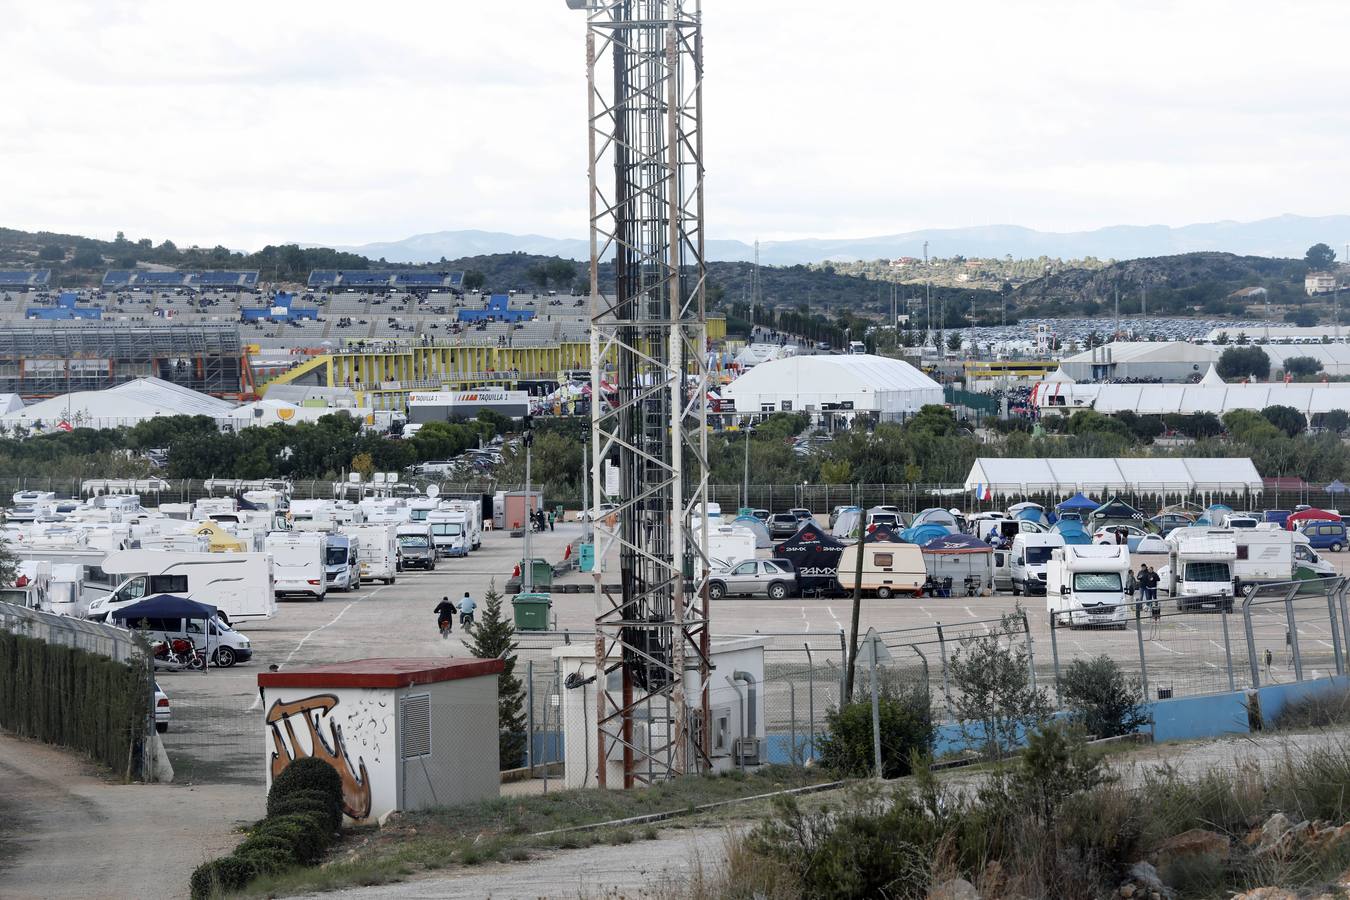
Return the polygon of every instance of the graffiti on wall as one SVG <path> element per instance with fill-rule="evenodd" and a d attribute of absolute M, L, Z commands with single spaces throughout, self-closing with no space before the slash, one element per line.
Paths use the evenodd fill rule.
<path fill-rule="evenodd" d="M 274 701 L 266 716 L 274 747 L 270 764 L 273 779 L 295 759 L 311 756 L 327 761 L 339 774 L 342 780 L 344 813 L 356 821 L 369 817 L 371 806 L 371 790 L 364 758 L 358 756 L 355 768 L 347 751 L 341 726 L 332 714 L 340 702 L 334 694 L 318 694 L 288 702 Z M 308 733 L 310 752 L 306 753 L 298 741 L 293 722 L 296 717 L 301 718 Z M 324 723 L 328 726 L 325 735 Z"/>

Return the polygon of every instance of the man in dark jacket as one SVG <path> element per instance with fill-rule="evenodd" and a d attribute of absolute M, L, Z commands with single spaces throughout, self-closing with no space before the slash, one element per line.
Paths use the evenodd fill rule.
<path fill-rule="evenodd" d="M 434 611 L 437 617 L 438 626 L 441 630 L 443 638 L 447 638 L 453 630 L 454 617 L 458 611 L 454 603 L 449 600 L 448 596 L 443 596 L 442 601 L 436 606 Z"/>

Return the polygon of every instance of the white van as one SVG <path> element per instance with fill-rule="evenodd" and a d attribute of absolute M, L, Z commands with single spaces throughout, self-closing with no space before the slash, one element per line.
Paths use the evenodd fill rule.
<path fill-rule="evenodd" d="M 361 586 L 359 551 L 359 539 L 342 534 L 326 534 L 325 539 L 325 577 L 327 588 L 348 592 Z"/>
<path fill-rule="evenodd" d="M 1208 606 L 1231 611 L 1233 603 L 1233 572 L 1237 557 L 1237 539 L 1233 530 L 1207 527 L 1187 527 L 1176 529 L 1169 534 L 1167 540 L 1171 548 L 1169 564 L 1158 570 L 1161 585 L 1165 585 L 1169 595 L 1176 599 L 1178 609 L 1184 611 Z"/>
<path fill-rule="evenodd" d="M 50 603 L 50 594 L 53 566 L 49 560 L 24 560 L 17 563 L 16 576 L 13 584 L 0 589 L 0 602 L 24 608 L 47 612 L 51 612 Z"/>
<path fill-rule="evenodd" d="M 846 547 L 840 557 L 836 580 L 846 592 L 851 592 L 857 582 L 856 575 L 859 547 L 863 552 L 861 591 L 885 600 L 900 592 L 919 597 L 928 578 L 922 553 L 918 545 L 906 543 L 877 542 L 872 543 L 855 543 Z"/>
<path fill-rule="evenodd" d="M 219 667 L 228 668 L 251 659 L 253 652 L 249 638 L 227 625 L 217 617 L 212 617 L 207 624 L 208 634 L 205 638 L 202 633 L 203 623 L 200 619 L 193 619 L 148 617 L 126 622 L 127 627 L 133 630 L 146 629 L 150 640 L 170 640 L 174 638 L 184 638 L 190 640 L 198 647 L 204 650 L 209 646 L 212 652 L 210 662 Z"/>
<path fill-rule="evenodd" d="M 466 525 L 466 515 L 462 512 L 452 510 L 438 509 L 429 512 L 426 522 L 430 527 L 434 544 L 438 555 L 445 557 L 459 557 L 468 556 L 469 544 Z"/>
<path fill-rule="evenodd" d="M 1130 566 L 1128 547 L 1121 545 L 1089 545 L 1068 545 L 1053 549 L 1046 570 L 1047 611 L 1057 623 L 1070 626 L 1116 626 L 1125 628 L 1130 611 L 1130 599 L 1125 592 L 1125 585 Z"/>
<path fill-rule="evenodd" d="M 1294 538 L 1293 550 L 1295 570 L 1294 578 L 1300 577 L 1300 573 L 1307 572 L 1301 577 L 1310 578 L 1336 576 L 1338 572 L 1333 564 L 1319 556 L 1311 546 L 1310 538 L 1300 532 L 1286 532 Z"/>
<path fill-rule="evenodd" d="M 325 558 L 326 542 L 324 534 L 311 532 L 273 532 L 266 538 L 266 550 L 272 557 L 275 582 L 274 588 L 276 596 L 291 595 L 304 595 L 320 601 L 325 599 L 327 591 Z"/>
<path fill-rule="evenodd" d="M 358 556 L 361 580 L 380 580 L 386 585 L 395 583 L 396 575 L 401 569 L 401 556 L 397 535 L 397 526 L 393 524 L 346 525 L 342 530 L 343 534 L 358 542 Z"/>
<path fill-rule="evenodd" d="M 88 618 L 102 621 L 114 610 L 156 594 L 172 594 L 215 606 L 230 622 L 271 618 L 276 612 L 271 561 L 265 553 L 199 553 L 136 549 L 110 553 L 99 566 L 103 573 L 124 578 L 113 591 L 91 601 Z"/>
<path fill-rule="evenodd" d="M 1046 592 L 1046 568 L 1054 549 L 1065 547 L 1063 536 L 1056 533 L 1033 533 L 1021 530 L 1013 540 L 1009 570 L 1012 592 L 1016 596 L 1023 594 L 1040 595 Z"/>

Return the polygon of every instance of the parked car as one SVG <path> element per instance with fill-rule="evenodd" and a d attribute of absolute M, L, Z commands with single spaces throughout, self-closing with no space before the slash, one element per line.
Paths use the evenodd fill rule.
<path fill-rule="evenodd" d="M 809 509 L 803 508 L 790 508 L 787 513 L 795 516 L 798 520 L 809 520 L 813 519 L 813 514 Z"/>
<path fill-rule="evenodd" d="M 771 538 L 776 539 L 784 539 L 794 536 L 802 522 L 792 513 L 779 513 L 771 516 L 768 524 Z"/>
<path fill-rule="evenodd" d="M 1093 532 L 1092 542 L 1096 544 L 1116 544 L 1119 530 L 1124 529 L 1128 539 L 1138 539 L 1150 534 L 1145 529 L 1132 525 L 1113 524 L 1100 527 Z"/>
<path fill-rule="evenodd" d="M 755 518 L 767 523 L 770 517 L 770 510 L 757 508 L 751 511 L 751 515 Z"/>
<path fill-rule="evenodd" d="M 160 687 L 156 681 L 154 685 L 155 707 L 155 727 L 157 732 L 164 733 L 168 732 L 172 713 L 170 701 L 167 695 Z"/>
<path fill-rule="evenodd" d="M 785 599 L 794 591 L 796 582 L 795 570 L 791 562 L 783 559 L 749 560 L 738 563 L 729 571 L 714 573 L 708 582 L 709 597 L 715 601 L 732 595 L 765 596 L 777 600 Z"/>
<path fill-rule="evenodd" d="M 1308 538 L 1312 549 L 1327 549 L 1337 553 L 1347 547 L 1347 531 L 1344 523 L 1319 520 L 1310 520 L 1305 523 L 1301 523 L 1300 532 Z"/>
<path fill-rule="evenodd" d="M 1190 518 L 1180 514 L 1172 513 L 1155 515 L 1149 521 L 1158 529 L 1161 536 L 1165 537 L 1177 528 L 1188 527 L 1194 523 Z"/>

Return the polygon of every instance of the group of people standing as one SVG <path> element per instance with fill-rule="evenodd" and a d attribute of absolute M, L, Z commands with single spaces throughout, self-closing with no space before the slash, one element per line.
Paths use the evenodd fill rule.
<path fill-rule="evenodd" d="M 1137 594 L 1140 604 L 1149 603 L 1157 610 L 1158 585 L 1160 580 L 1156 570 L 1151 568 L 1146 564 L 1141 564 L 1137 573 L 1130 572 L 1126 583 L 1127 592 L 1133 595 Z"/>

